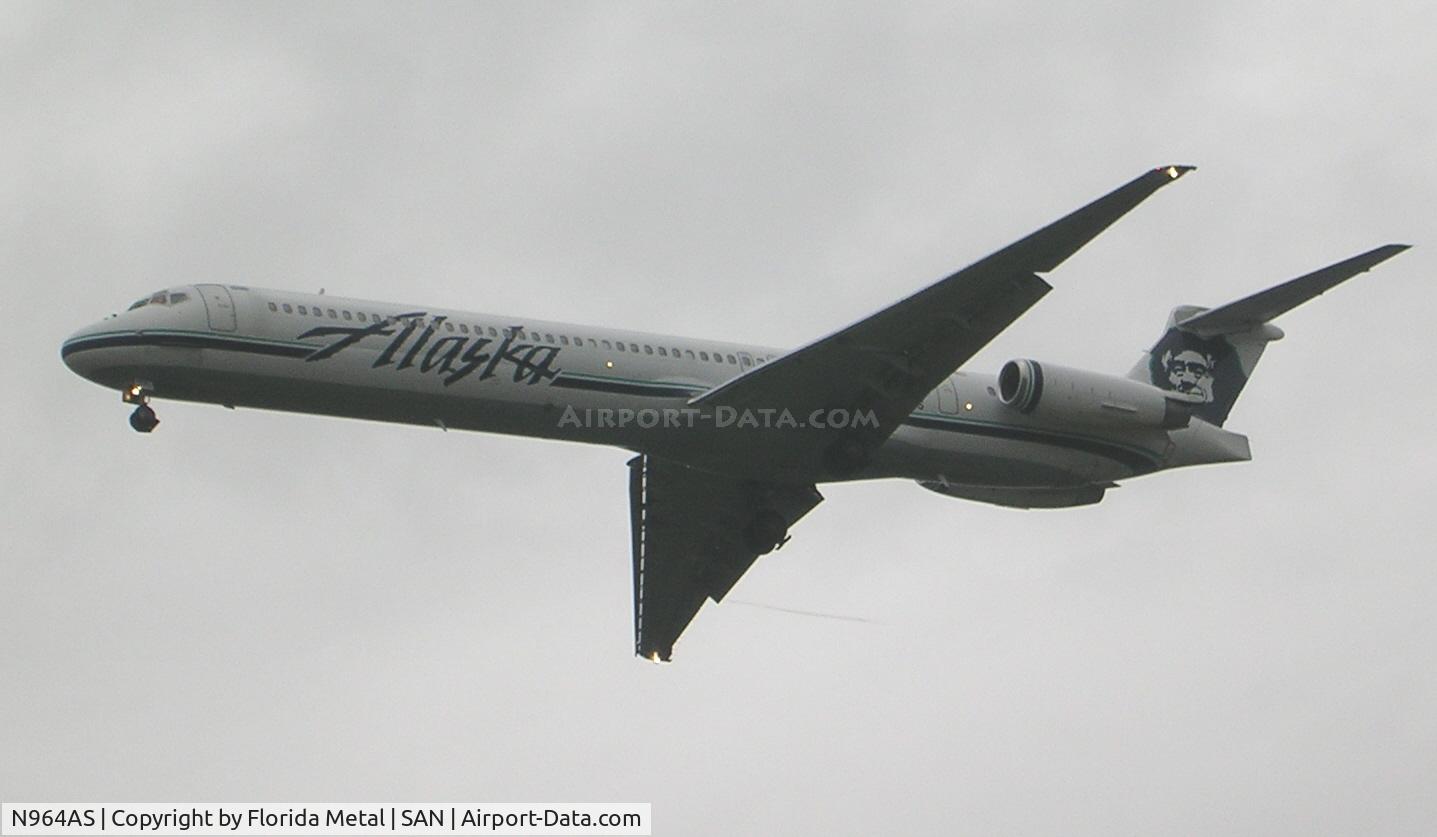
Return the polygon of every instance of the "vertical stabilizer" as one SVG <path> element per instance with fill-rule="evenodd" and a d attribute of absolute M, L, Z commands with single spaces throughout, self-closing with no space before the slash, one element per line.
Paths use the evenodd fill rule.
<path fill-rule="evenodd" d="M 1165 389 L 1202 397 L 1203 401 L 1193 409 L 1192 414 L 1214 426 L 1221 427 L 1251 375 L 1268 343 L 1282 338 L 1283 331 L 1267 323 L 1240 332 L 1205 336 L 1183 329 L 1181 323 L 1207 310 L 1192 306 L 1180 306 L 1171 311 L 1164 334 L 1129 373 L 1127 377 Z"/>

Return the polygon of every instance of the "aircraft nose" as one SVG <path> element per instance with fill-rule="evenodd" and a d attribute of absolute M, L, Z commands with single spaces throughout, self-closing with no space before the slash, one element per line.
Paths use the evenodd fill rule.
<path fill-rule="evenodd" d="M 106 331 L 105 323 L 101 322 L 90 325 L 78 330 L 65 339 L 61 347 L 61 357 L 66 366 L 73 372 L 89 380 L 95 380 L 95 350 L 103 346 L 101 335 Z"/>

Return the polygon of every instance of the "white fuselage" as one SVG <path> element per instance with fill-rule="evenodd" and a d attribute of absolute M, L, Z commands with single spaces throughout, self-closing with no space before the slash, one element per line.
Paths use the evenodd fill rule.
<path fill-rule="evenodd" d="M 141 382 L 155 397 L 595 443 L 668 456 L 704 468 L 772 479 L 786 476 L 727 455 L 714 431 L 790 420 L 799 426 L 847 416 L 718 415 L 689 408 L 689 399 L 783 353 L 773 348 L 406 305 L 224 285 L 199 285 L 168 289 L 142 305 L 81 330 L 65 341 L 62 356 L 74 372 L 119 391 Z M 1056 487 L 1106 483 L 1186 462 L 1170 460 L 1177 431 L 1062 427 L 1044 423 L 999 402 L 993 376 L 959 372 L 941 383 L 851 479 L 898 477 L 963 486 Z"/>

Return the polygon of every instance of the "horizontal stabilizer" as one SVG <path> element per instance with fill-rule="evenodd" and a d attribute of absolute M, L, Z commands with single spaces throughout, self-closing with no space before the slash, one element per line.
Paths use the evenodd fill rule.
<path fill-rule="evenodd" d="M 1364 272 L 1407 249 L 1409 245 L 1389 244 L 1323 268 L 1231 303 L 1197 314 L 1176 324 L 1179 329 L 1206 337 L 1252 330 L 1360 273 Z"/>

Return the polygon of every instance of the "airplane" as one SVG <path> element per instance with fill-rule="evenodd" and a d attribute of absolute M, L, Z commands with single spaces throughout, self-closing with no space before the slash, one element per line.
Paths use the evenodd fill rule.
<path fill-rule="evenodd" d="M 63 341 L 65 365 L 86 379 L 121 392 L 135 430 L 148 434 L 160 423 L 150 401 L 158 398 L 585 442 L 624 448 L 637 454 L 628 461 L 635 654 L 656 661 L 670 661 L 674 644 L 708 600 L 720 603 L 758 558 L 788 543 L 790 528 L 821 502 L 820 483 L 900 477 L 948 497 L 1031 510 L 1097 504 L 1118 481 L 1177 467 L 1250 460 L 1249 440 L 1223 424 L 1267 345 L 1284 335 L 1270 320 L 1408 248 L 1387 244 L 1214 309 L 1183 305 L 1172 309 L 1160 338 L 1126 375 L 1081 370 L 1026 358 L 1010 360 L 994 375 L 963 370 L 968 360 L 1052 289 L 1043 277 L 1136 206 L 1195 167 L 1171 164 L 1148 171 L 1078 210 L 846 328 L 793 350 L 211 282 L 156 291 Z"/>

